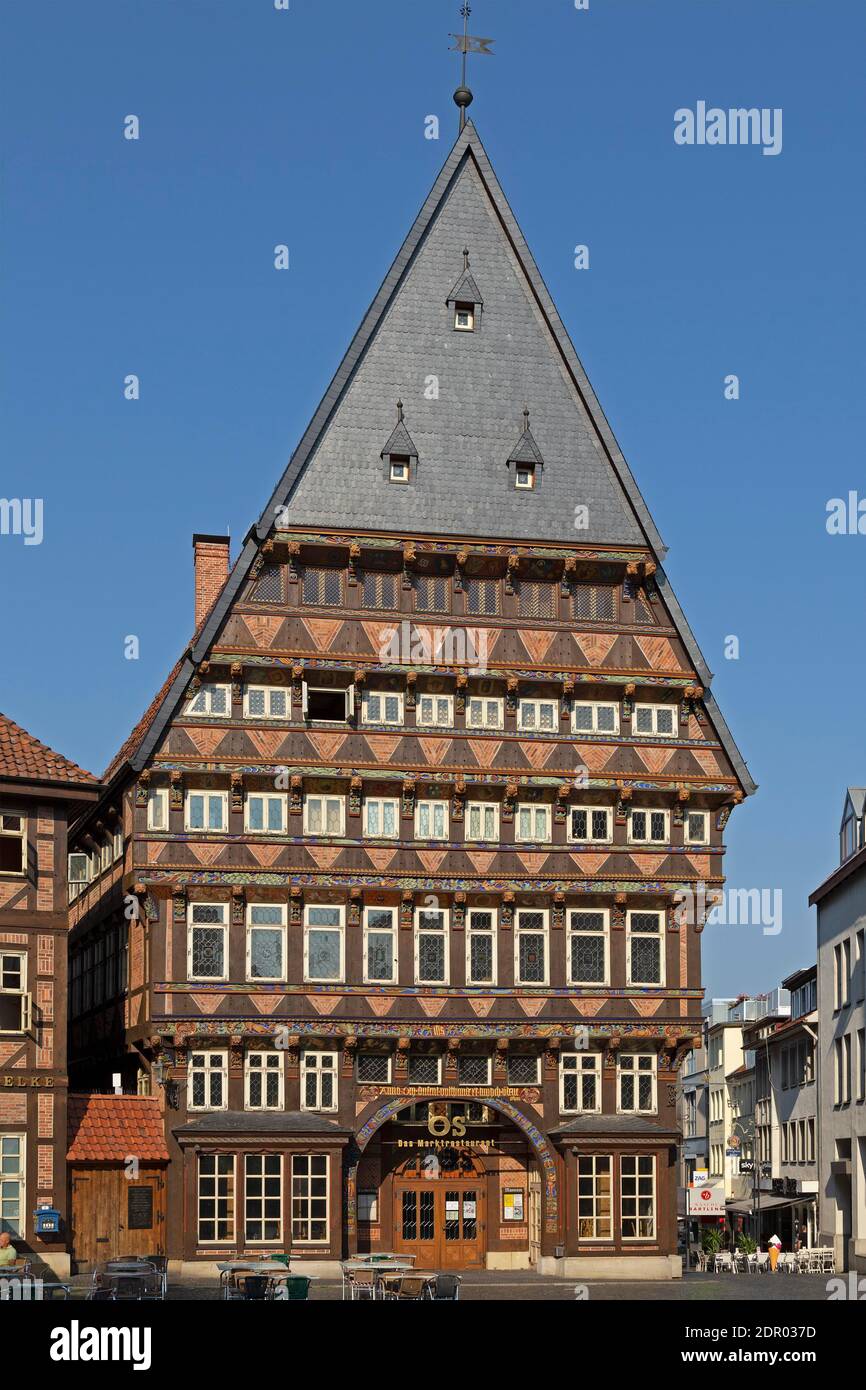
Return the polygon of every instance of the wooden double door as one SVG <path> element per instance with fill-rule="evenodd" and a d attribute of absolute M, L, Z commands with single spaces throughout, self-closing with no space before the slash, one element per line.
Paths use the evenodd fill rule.
<path fill-rule="evenodd" d="M 415 1255 L 415 1267 L 419 1269 L 467 1269 L 484 1267 L 486 1247 L 484 1212 L 484 1181 L 482 1177 L 452 1174 L 429 1178 L 423 1176 L 395 1179 L 393 1189 L 394 1206 L 393 1223 L 395 1252 Z"/>
<path fill-rule="evenodd" d="M 133 1178 L 123 1165 L 74 1166 L 71 1179 L 72 1254 L 77 1262 L 89 1266 L 122 1256 L 165 1254 L 165 1167 L 141 1165 Z"/>

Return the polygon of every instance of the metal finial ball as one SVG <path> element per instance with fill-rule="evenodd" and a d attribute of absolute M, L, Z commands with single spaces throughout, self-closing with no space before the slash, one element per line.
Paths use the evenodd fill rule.
<path fill-rule="evenodd" d="M 460 86 L 455 91 L 453 97 L 455 104 L 460 108 L 465 108 L 469 106 L 473 100 L 473 94 L 469 88 L 465 86 Z"/>

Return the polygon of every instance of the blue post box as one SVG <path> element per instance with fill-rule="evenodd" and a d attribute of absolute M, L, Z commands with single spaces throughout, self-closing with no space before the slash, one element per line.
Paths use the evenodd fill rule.
<path fill-rule="evenodd" d="M 40 1235 L 51 1234 L 58 1234 L 60 1230 L 60 1214 L 58 1210 L 49 1206 L 43 1206 L 36 1209 L 34 1216 L 34 1224 L 35 1232 Z"/>

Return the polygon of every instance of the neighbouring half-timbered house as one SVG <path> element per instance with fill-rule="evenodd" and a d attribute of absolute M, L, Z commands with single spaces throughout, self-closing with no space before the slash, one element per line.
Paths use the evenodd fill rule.
<path fill-rule="evenodd" d="M 95 1086 L 110 1068 L 162 1103 L 168 1149 L 168 1254 L 190 1263 L 241 1251 L 278 1249 L 320 1265 L 357 1250 L 411 1251 L 425 1267 L 488 1267 L 662 1278 L 676 1273 L 676 1075 L 683 1055 L 701 1036 L 700 936 L 709 892 L 721 885 L 724 823 L 753 784 L 709 690 L 710 674 L 662 569 L 662 542 L 580 364 L 471 122 L 465 126 L 277 487 L 230 570 L 227 537 L 196 536 L 196 635 L 107 774 L 104 802 L 77 827 L 82 847 L 109 806 L 129 831 L 123 870 L 83 886 L 73 905 L 73 1043 L 80 1075 Z M 96 947 L 117 932 L 128 945 L 126 980 L 97 976 Z"/>
<path fill-rule="evenodd" d="M 0 1231 L 8 1232 L 20 1257 L 47 1264 L 61 1276 L 69 1270 L 66 1160 L 67 1082 L 67 825 L 98 797 L 96 779 L 0 713 Z"/>

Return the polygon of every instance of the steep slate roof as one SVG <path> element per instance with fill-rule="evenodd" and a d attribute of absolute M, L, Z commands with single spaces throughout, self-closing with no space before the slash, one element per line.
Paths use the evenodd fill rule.
<path fill-rule="evenodd" d="M 849 787 L 847 790 L 847 797 L 850 798 L 855 817 L 858 819 L 862 817 L 866 808 L 866 788 L 861 788 Z"/>
<path fill-rule="evenodd" d="M 156 1098 L 119 1095 L 81 1095 L 71 1094 L 68 1099 L 68 1161 L 82 1161 L 123 1162 L 132 1154 L 142 1161 L 167 1161 L 169 1156 L 164 1139 L 162 1117 Z"/>
<path fill-rule="evenodd" d="M 97 786 L 97 778 L 70 760 L 59 754 L 30 734 L 5 715 L 0 712 L 0 778 L 56 782 L 66 784 L 81 784 Z"/>
<path fill-rule="evenodd" d="M 289 525 L 381 531 L 383 516 L 394 533 L 470 535 L 574 543 L 574 506 L 588 506 L 590 529 L 580 531 L 581 543 L 649 547 L 658 563 L 655 579 L 706 693 L 703 703 L 747 795 L 756 788 L 710 691 L 711 674 L 660 564 L 665 548 L 497 180 L 473 123 L 469 121 L 453 146 L 423 206 L 217 600 L 168 686 L 159 708 L 124 746 L 123 757 L 138 771 L 155 750 L 198 662 L 206 657 L 243 586 L 258 549 L 286 507 Z M 515 490 L 503 464 L 513 446 L 515 405 L 529 398 L 543 423 L 544 488 Z M 445 301 L 456 255 L 468 243 L 486 290 L 483 323 L 474 333 L 455 333 Z M 415 487 L 392 488 L 381 472 L 382 443 L 393 427 L 393 400 L 411 397 L 412 436 L 422 461 Z M 426 399 L 422 385 L 432 373 L 439 377 L 439 399 Z"/>

